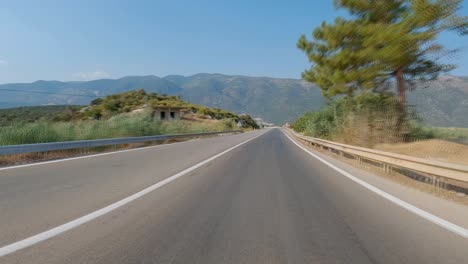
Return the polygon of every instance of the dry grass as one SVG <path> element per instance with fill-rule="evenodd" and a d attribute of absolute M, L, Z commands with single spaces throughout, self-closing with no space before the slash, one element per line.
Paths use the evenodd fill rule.
<path fill-rule="evenodd" d="M 10 126 L 0 127 L 0 145 L 8 145 L 40 143 L 66 141 L 98 139 L 122 137 L 158 135 L 163 134 L 197 133 L 202 132 L 223 131 L 232 130 L 235 126 L 231 119 L 215 120 L 204 119 L 164 121 L 154 120 L 151 113 L 144 112 L 142 113 L 121 114 L 106 120 L 84 120 L 69 122 L 49 122 L 21 123 L 15 124 Z"/>
<path fill-rule="evenodd" d="M 220 120 L 214 119 L 210 119 L 198 114 L 187 114 L 182 117 L 182 120 L 186 120 L 189 121 L 202 123 L 209 124 L 215 124 L 222 123 L 222 121 Z"/>
<path fill-rule="evenodd" d="M 434 160 L 453 163 L 459 164 L 468 165 L 468 145 L 461 144 L 448 141 L 434 139 L 432 140 L 424 140 L 416 142 L 409 143 L 387 144 L 379 144 L 372 147 L 379 150 L 411 156 Z"/>

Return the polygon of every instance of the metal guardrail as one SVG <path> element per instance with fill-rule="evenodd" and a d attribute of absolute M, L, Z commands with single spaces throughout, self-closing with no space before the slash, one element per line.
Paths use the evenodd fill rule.
<path fill-rule="evenodd" d="M 91 140 L 84 140 L 60 142 L 43 143 L 0 146 L 0 155 L 6 155 L 37 152 L 45 152 L 52 151 L 73 149 L 95 147 L 116 145 L 134 143 L 146 142 L 182 138 L 215 135 L 219 135 L 233 133 L 240 133 L 243 131 L 237 130 L 232 131 L 211 132 L 164 135 L 118 138 L 101 139 Z"/>
<path fill-rule="evenodd" d="M 388 172 L 392 170 L 392 168 L 402 168 L 408 170 L 444 178 L 468 183 L 468 166 L 443 162 L 425 159 L 388 152 L 353 146 L 316 138 L 304 136 L 288 129 L 294 136 L 310 144 L 331 150 L 340 155 L 346 154 L 354 156 L 360 161 L 363 159 L 379 163 L 381 164 L 384 171 Z"/>

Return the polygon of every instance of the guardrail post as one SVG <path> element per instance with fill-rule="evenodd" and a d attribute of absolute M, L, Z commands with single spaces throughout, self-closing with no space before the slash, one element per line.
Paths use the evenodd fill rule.
<path fill-rule="evenodd" d="M 433 176 L 428 176 L 430 177 L 425 177 L 424 180 L 426 183 L 432 184 L 433 180 Z"/>
<path fill-rule="evenodd" d="M 445 189 L 449 188 L 448 187 L 448 184 L 446 179 L 444 178 L 442 178 L 442 186 L 441 187 Z"/>
<path fill-rule="evenodd" d="M 384 163 L 383 162 L 383 167 L 384 173 L 389 174 L 391 174 L 392 168 L 390 164 Z"/>

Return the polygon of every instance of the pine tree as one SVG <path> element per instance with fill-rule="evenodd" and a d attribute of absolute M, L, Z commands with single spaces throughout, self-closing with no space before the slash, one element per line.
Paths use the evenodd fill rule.
<path fill-rule="evenodd" d="M 454 66 L 441 63 L 440 58 L 448 52 L 437 41 L 437 35 L 443 31 L 452 30 L 464 36 L 467 32 L 468 24 L 467 17 L 459 17 L 456 13 L 460 6 L 461 0 L 335 0 L 335 6 L 346 9 L 351 13 L 351 19 L 337 18 L 330 24 L 324 22 L 312 32 L 313 41 L 309 41 L 303 34 L 296 45 L 306 53 L 312 65 L 310 69 L 303 72 L 303 78 L 318 85 L 322 91 L 323 95 L 329 98 L 339 94 L 351 95 L 364 91 L 377 91 L 381 88 L 395 83 L 400 107 L 401 119 L 403 119 L 406 99 L 406 91 L 415 81 L 433 79 L 443 72 L 451 70 Z"/>

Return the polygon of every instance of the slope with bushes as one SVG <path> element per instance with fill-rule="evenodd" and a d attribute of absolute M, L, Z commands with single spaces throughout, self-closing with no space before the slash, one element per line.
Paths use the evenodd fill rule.
<path fill-rule="evenodd" d="M 13 122 L 8 122 L 0 126 L 0 145 L 22 144 L 103 138 L 137 136 L 178 133 L 220 131 L 238 129 L 237 124 L 240 123 L 244 129 L 256 129 L 257 125 L 250 116 L 237 114 L 219 109 L 214 109 L 188 103 L 175 96 L 169 96 L 152 93 L 148 93 L 143 90 L 135 90 L 93 100 L 88 107 L 79 107 L 59 108 L 63 111 L 37 111 L 42 107 L 35 107 L 36 114 L 32 120 L 29 112 L 24 109 L 15 111 L 16 115 Z M 190 118 L 171 121 L 158 121 L 153 116 L 154 108 L 159 106 L 175 106 L 185 108 L 189 113 Z M 0 117 L 2 112 L 7 110 L 0 110 Z M 23 115 L 23 120 L 21 113 L 29 113 Z"/>
<path fill-rule="evenodd" d="M 97 119 L 108 118 L 117 114 L 129 113 L 139 109 L 151 111 L 158 107 L 175 107 L 182 108 L 193 114 L 218 120 L 229 119 L 236 123 L 240 122 L 244 128 L 258 128 L 254 120 L 248 115 L 240 115 L 217 108 L 211 108 L 189 103 L 176 96 L 161 95 L 156 93 L 147 93 L 145 90 L 141 89 L 108 96 L 96 99 L 91 102 L 90 106 L 86 107 L 81 111 L 80 119 Z"/>
<path fill-rule="evenodd" d="M 401 130 L 397 129 L 398 111 L 397 100 L 393 94 L 389 93 L 363 93 L 354 97 L 345 97 L 331 102 L 325 107 L 318 111 L 306 113 L 291 124 L 292 129 L 307 135 L 360 146 L 371 147 L 377 144 L 388 143 L 409 142 L 418 140 L 431 139 L 435 138 L 462 142 L 468 139 L 468 133 L 463 129 L 431 127 L 423 123 L 413 108 L 407 106 L 406 113 L 406 119 Z"/>
<path fill-rule="evenodd" d="M 345 97 L 330 103 L 319 111 L 306 113 L 291 124 L 291 128 L 306 135 L 330 140 L 347 144 L 365 147 L 418 157 L 461 164 L 468 164 L 468 160 L 465 156 L 468 150 L 468 128 L 455 128 L 433 127 L 423 123 L 414 110 L 408 107 L 405 121 L 401 130 L 397 128 L 398 113 L 396 98 L 390 94 L 383 94 L 365 93 L 355 97 Z"/>
<path fill-rule="evenodd" d="M 2 109 L 0 109 L 0 126 L 6 126 L 14 124 L 23 123 L 27 123 L 39 121 L 58 121 L 70 119 L 72 115 L 82 108 L 82 106 L 68 105 L 51 105 L 49 106 L 41 106 L 21 107 Z"/>

